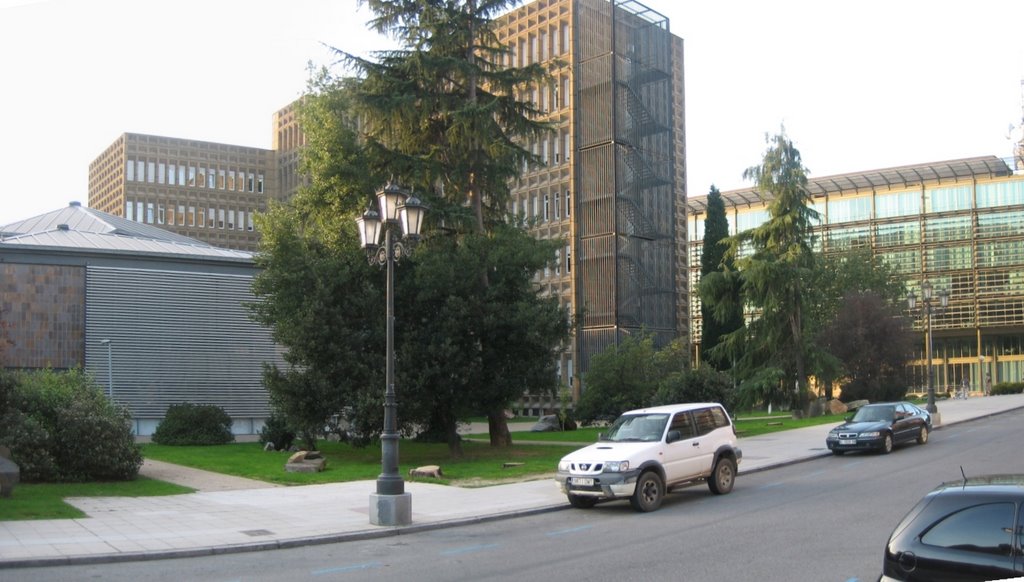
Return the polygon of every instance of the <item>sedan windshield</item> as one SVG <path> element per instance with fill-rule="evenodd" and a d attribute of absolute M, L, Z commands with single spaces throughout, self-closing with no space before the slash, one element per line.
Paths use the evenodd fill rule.
<path fill-rule="evenodd" d="M 878 421 L 890 422 L 894 419 L 895 411 L 895 406 L 866 406 L 859 409 L 852 419 L 852 422 L 880 422 Z"/>
<path fill-rule="evenodd" d="M 603 441 L 624 442 L 632 441 L 647 442 L 660 441 L 668 418 L 668 414 L 639 414 L 637 415 L 626 415 L 619 417 L 602 437 Z"/>

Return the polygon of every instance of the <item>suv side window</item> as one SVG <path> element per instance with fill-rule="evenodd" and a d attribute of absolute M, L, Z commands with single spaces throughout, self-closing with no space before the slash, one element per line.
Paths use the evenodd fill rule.
<path fill-rule="evenodd" d="M 715 420 L 715 424 L 716 428 L 720 428 L 727 427 L 731 425 L 731 423 L 723 409 L 719 407 L 710 408 Z"/>
<path fill-rule="evenodd" d="M 694 418 L 697 426 L 697 435 L 699 436 L 707 434 L 716 429 L 716 420 L 711 408 L 705 408 L 693 411 Z"/>
<path fill-rule="evenodd" d="M 693 438 L 696 434 L 690 412 L 679 412 L 674 416 L 669 430 L 677 430 L 680 432 L 682 440 Z"/>

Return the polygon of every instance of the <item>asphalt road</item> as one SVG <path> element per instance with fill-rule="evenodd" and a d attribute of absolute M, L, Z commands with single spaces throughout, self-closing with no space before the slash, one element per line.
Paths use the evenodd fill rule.
<path fill-rule="evenodd" d="M 927 445 L 906 445 L 889 455 L 863 454 L 829 457 L 739 477 L 733 493 L 715 497 L 702 485 L 671 494 L 658 512 L 637 515 L 626 502 L 607 503 L 590 510 L 569 509 L 541 515 L 372 540 L 264 552 L 115 564 L 0 570 L 0 580 L 144 580 L 148 582 L 190 580 L 212 581 L 315 580 L 513 580 L 517 582 L 554 579 L 621 582 L 625 580 L 862 582 L 877 580 L 884 544 L 893 527 L 918 499 L 942 481 L 960 479 L 961 467 L 969 475 L 1024 472 L 1024 458 L 1019 449 L 1024 433 L 1024 410 L 936 430 Z M 295 511 L 316 511 L 298 506 Z"/>

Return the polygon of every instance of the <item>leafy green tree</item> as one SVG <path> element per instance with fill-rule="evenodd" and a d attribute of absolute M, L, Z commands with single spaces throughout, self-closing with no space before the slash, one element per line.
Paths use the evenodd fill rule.
<path fill-rule="evenodd" d="M 726 247 L 723 243 L 729 235 L 724 202 L 718 189 L 712 186 L 708 195 L 701 260 L 701 287 L 709 297 L 720 297 L 719 301 L 701 301 L 702 333 L 701 350 L 704 355 L 703 359 L 719 371 L 731 367 L 733 363 L 721 357 L 721 352 L 714 351 L 722 336 L 740 329 L 744 324 L 742 299 L 740 295 L 739 279 L 732 260 L 727 260 L 725 255 Z"/>
<path fill-rule="evenodd" d="M 377 270 L 368 268 L 365 255 L 355 242 L 351 216 L 336 215 L 331 205 L 314 209 L 301 193 L 294 205 L 276 207 L 258 218 L 261 235 L 261 249 L 256 260 L 260 270 L 253 283 L 254 292 L 260 299 L 250 306 L 254 319 L 272 328 L 275 341 L 286 348 L 284 358 L 288 365 L 283 371 L 271 365 L 265 370 L 264 379 L 274 406 L 302 436 L 307 448 L 315 449 L 316 436 L 337 417 L 351 417 L 357 433 L 364 435 L 384 415 L 379 406 L 356 406 L 365 400 L 360 393 L 383 385 L 379 361 L 367 357 L 367 353 L 384 354 L 383 321 L 384 306 L 383 279 Z"/>
<path fill-rule="evenodd" d="M 521 145 L 544 134 L 551 128 L 537 119 L 539 113 L 533 104 L 518 100 L 517 93 L 548 78 L 544 68 L 537 64 L 519 68 L 502 66 L 498 60 L 505 52 L 496 35 L 491 18 L 516 4 L 515 0 L 364 0 L 375 15 L 369 26 L 379 32 L 393 35 L 403 48 L 378 53 L 375 61 L 341 53 L 360 76 L 351 86 L 354 108 L 359 117 L 371 175 L 396 175 L 404 185 L 412 186 L 432 207 L 432 220 L 457 233 L 485 233 L 505 220 L 510 181 L 519 176 L 523 165 L 540 161 Z M 504 413 L 509 401 L 496 400 L 486 404 L 492 446 L 506 446 L 512 443 Z M 491 273 L 483 271 L 476 273 L 486 288 Z M 502 380 L 493 374 L 483 381 L 487 386 Z"/>
<path fill-rule="evenodd" d="M 541 298 L 532 284 L 532 275 L 553 259 L 557 243 L 536 239 L 514 226 L 496 227 L 488 235 L 436 236 L 418 257 L 414 278 L 405 281 L 400 292 L 410 300 L 406 308 L 414 313 L 403 327 L 401 351 L 407 389 L 402 400 L 419 410 L 430 410 L 430 416 L 422 421 L 428 428 L 424 437 L 445 440 L 454 455 L 461 454 L 461 441 L 457 432 L 458 423 L 498 402 L 509 402 L 527 390 L 555 392 L 557 381 L 554 366 L 556 351 L 569 336 L 568 320 L 555 297 Z M 489 275 L 486 286 L 479 277 L 465 275 L 486 271 Z"/>
<path fill-rule="evenodd" d="M 662 381 L 651 401 L 652 406 L 689 402 L 718 402 L 724 405 L 727 410 L 733 410 L 737 401 L 732 379 L 728 374 L 714 369 L 709 366 L 674 372 Z"/>
<path fill-rule="evenodd" d="M 876 293 L 854 291 L 844 296 L 839 311 L 829 326 L 824 329 L 820 335 L 821 341 L 829 352 L 842 361 L 848 382 L 843 386 L 843 399 L 847 401 L 864 398 L 873 401 L 901 400 L 906 394 L 906 365 L 913 348 L 914 338 L 906 321 L 901 315 L 901 310 Z"/>
<path fill-rule="evenodd" d="M 876 296 L 898 314 L 905 292 L 905 284 L 893 268 L 882 262 L 867 249 L 820 255 L 810 282 L 810 308 L 811 322 L 808 326 L 816 336 L 816 345 L 825 348 L 814 352 L 816 357 L 810 366 L 820 384 L 824 386 L 826 399 L 832 399 L 832 382 L 842 377 L 848 369 L 856 369 L 864 365 L 874 365 L 867 356 L 871 351 L 849 351 L 839 355 L 828 347 L 834 343 L 823 335 L 834 328 L 834 322 L 848 307 L 846 298 L 851 295 L 870 294 Z M 861 362 L 862 357 L 868 361 Z"/>
<path fill-rule="evenodd" d="M 771 396 L 777 389 L 779 394 L 789 395 L 793 409 L 804 410 L 807 405 L 807 360 L 815 348 L 810 334 L 805 333 L 808 296 L 807 282 L 814 268 L 815 257 L 811 248 L 813 225 L 819 214 L 810 206 L 811 196 L 807 189 L 807 173 L 798 151 L 782 131 L 773 137 L 766 136 L 767 149 L 760 165 L 747 168 L 743 177 L 753 180 L 761 194 L 768 199 L 768 220 L 759 226 L 736 234 L 728 239 L 725 260 L 733 260 L 740 274 L 743 300 L 758 313 L 746 328 L 726 335 L 718 349 L 721 357 L 733 358 L 745 379 L 740 388 L 755 396 Z M 711 299 L 727 301 L 726 296 Z"/>
<path fill-rule="evenodd" d="M 664 375 L 660 366 L 656 365 L 653 337 L 649 335 L 628 335 L 617 345 L 613 345 L 601 353 L 594 355 L 584 379 L 587 388 L 581 395 L 576 408 L 576 416 L 585 423 L 601 420 L 612 420 L 624 411 L 649 406 Z"/>

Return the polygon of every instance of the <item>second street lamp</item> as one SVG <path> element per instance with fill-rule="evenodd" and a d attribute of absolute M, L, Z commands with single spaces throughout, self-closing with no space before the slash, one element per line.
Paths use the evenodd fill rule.
<path fill-rule="evenodd" d="M 933 342 L 932 337 L 932 318 L 948 306 L 949 293 L 943 288 L 936 293 L 939 305 L 934 305 L 933 288 L 932 284 L 926 280 L 921 285 L 921 306 L 920 310 L 925 319 L 926 339 L 926 362 L 927 402 L 926 408 L 929 413 L 935 415 L 937 411 L 935 400 L 935 390 L 932 371 Z M 917 296 L 912 290 L 907 298 L 910 311 L 917 311 Z"/>
<path fill-rule="evenodd" d="M 369 262 L 386 267 L 386 379 L 384 428 L 381 436 L 382 458 L 382 471 L 377 480 L 375 493 L 370 496 L 369 516 L 372 525 L 408 525 L 411 521 L 411 494 L 404 492 L 404 481 L 398 470 L 398 461 L 397 402 L 394 384 L 394 267 L 401 258 L 409 255 L 413 244 L 418 240 L 426 207 L 416 198 L 389 182 L 377 195 L 380 213 L 370 209 L 356 220 L 360 232 L 361 246 L 366 250 Z M 384 245 L 378 245 L 382 228 L 384 232 Z M 401 237 L 395 237 L 396 231 Z"/>

